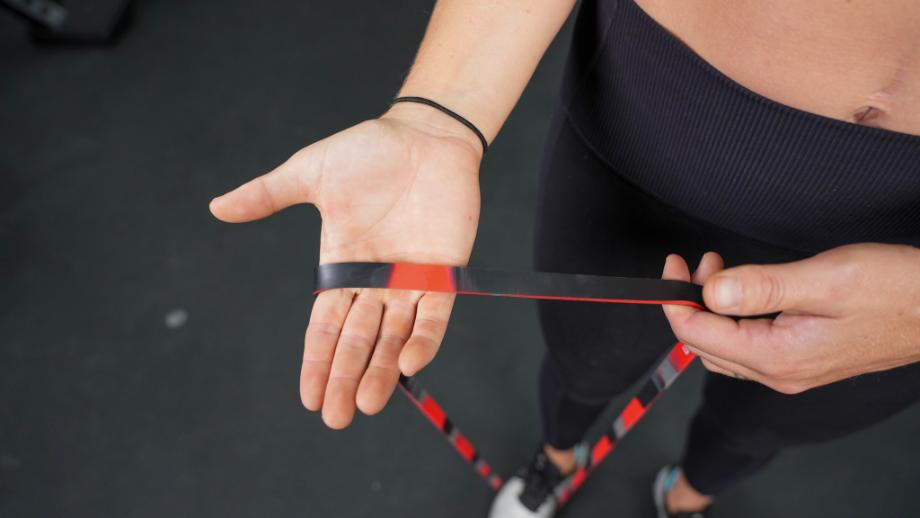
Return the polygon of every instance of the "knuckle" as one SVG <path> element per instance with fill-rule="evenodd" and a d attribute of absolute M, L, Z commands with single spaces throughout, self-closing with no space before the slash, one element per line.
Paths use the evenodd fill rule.
<path fill-rule="evenodd" d="M 364 335 L 356 333 L 344 333 L 339 337 L 338 346 L 345 349 L 357 351 L 365 351 L 370 349 L 373 345 L 372 340 L 368 337 Z"/>
<path fill-rule="evenodd" d="M 763 268 L 756 268 L 755 272 L 757 280 L 754 284 L 755 295 L 750 302 L 754 305 L 764 308 L 777 308 L 786 298 L 785 285 L 780 278 Z"/>
<path fill-rule="evenodd" d="M 307 330 L 307 335 L 319 335 L 319 337 L 334 338 L 338 337 L 341 331 L 341 326 L 328 322 L 315 322 L 311 321 L 308 325 Z"/>
<path fill-rule="evenodd" d="M 354 389 L 358 386 L 359 380 L 358 375 L 347 373 L 339 373 L 330 377 L 327 386 L 327 391 L 333 390 L 344 390 L 346 391 Z"/>
<path fill-rule="evenodd" d="M 352 311 L 357 311 L 362 313 L 373 314 L 379 312 L 381 307 L 381 304 L 376 294 L 364 290 L 356 299 L 353 304 Z"/>
<path fill-rule="evenodd" d="M 751 320 L 741 320 L 738 324 L 737 328 L 738 330 L 738 338 L 741 343 L 749 344 L 758 342 L 762 335 L 762 330 Z"/>
<path fill-rule="evenodd" d="M 326 359 L 307 353 L 305 353 L 303 360 L 303 366 L 304 374 L 312 376 L 324 371 L 328 372 L 330 362 Z"/>
<path fill-rule="evenodd" d="M 416 365 L 420 368 L 425 366 L 433 360 L 440 348 L 440 341 L 426 336 L 413 336 L 407 344 L 407 348 L 413 349 L 413 358 Z"/>
<path fill-rule="evenodd" d="M 869 281 L 869 277 L 871 273 L 866 262 L 857 257 L 851 257 L 843 261 L 837 266 L 837 275 L 841 278 L 846 279 L 851 283 L 858 285 L 864 285 Z M 832 287 L 837 285 L 830 285 Z"/>
<path fill-rule="evenodd" d="M 440 340 L 438 340 L 433 337 L 425 335 L 415 335 L 412 339 L 417 346 L 430 351 L 439 349 Z"/>
<path fill-rule="evenodd" d="M 367 367 L 366 376 L 381 378 L 385 380 L 398 377 L 400 373 L 399 369 L 395 365 L 376 363 L 372 363 Z"/>
<path fill-rule="evenodd" d="M 446 327 L 447 323 L 447 320 L 442 318 L 426 316 L 427 317 L 417 317 L 415 326 L 418 333 L 419 332 L 433 336 L 439 336 Z"/>
<path fill-rule="evenodd" d="M 835 278 L 845 279 L 847 283 L 830 283 L 827 287 L 830 296 L 836 297 L 844 294 L 851 289 L 853 285 L 864 285 L 868 283 L 872 274 L 871 267 L 871 256 L 866 256 L 866 250 L 856 244 L 839 248 L 827 253 L 824 257 L 826 271 Z"/>
<path fill-rule="evenodd" d="M 399 348 L 407 341 L 409 337 L 401 333 L 385 332 L 378 337 L 378 347 L 395 348 Z"/>
<path fill-rule="evenodd" d="M 389 292 L 398 294 L 393 298 L 389 298 L 386 303 L 386 311 L 389 313 L 396 313 L 403 316 L 413 316 L 416 310 L 416 306 L 415 302 L 402 298 L 400 292 Z"/>
<path fill-rule="evenodd" d="M 272 213 L 274 213 L 278 211 L 280 207 L 265 178 L 261 177 L 256 179 L 255 183 L 259 186 L 259 190 L 264 204 L 269 208 Z"/>

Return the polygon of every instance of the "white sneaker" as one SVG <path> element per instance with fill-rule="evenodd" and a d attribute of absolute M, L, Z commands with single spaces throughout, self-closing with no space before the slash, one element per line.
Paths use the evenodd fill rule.
<path fill-rule="evenodd" d="M 498 493 L 490 509 L 489 518 L 549 518 L 553 516 L 557 508 L 557 503 L 554 491 L 558 483 L 565 478 L 548 459 L 540 447 L 528 466 L 521 473 L 507 480 Z"/>
<path fill-rule="evenodd" d="M 489 514 L 489 518 L 549 518 L 553 516 L 556 508 L 556 502 L 552 492 L 534 508 L 528 507 L 520 498 L 525 488 L 525 480 L 517 475 L 506 481 L 498 493 L 492 504 Z"/>

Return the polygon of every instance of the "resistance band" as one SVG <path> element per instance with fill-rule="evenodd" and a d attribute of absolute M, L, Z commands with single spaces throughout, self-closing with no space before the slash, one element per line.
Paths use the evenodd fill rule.
<path fill-rule="evenodd" d="M 372 288 L 414 290 L 516 298 L 638 304 L 675 304 L 704 309 L 701 287 L 687 282 L 653 279 L 531 272 L 503 272 L 452 266 L 393 263 L 337 263 L 321 265 L 316 269 L 316 293 L 331 289 L 348 288 Z M 682 344 L 678 342 L 642 383 L 637 393 L 631 398 L 606 432 L 593 444 L 588 457 L 574 472 L 556 487 L 555 494 L 561 506 L 565 504 L 591 473 L 696 357 Z M 413 404 L 444 436 L 459 454 L 494 491 L 502 486 L 502 480 L 479 454 L 471 442 L 450 419 L 444 409 L 413 378 L 401 376 L 400 387 Z"/>
<path fill-rule="evenodd" d="M 408 264 L 404 263 L 337 263 L 318 266 L 316 272 L 316 293 L 330 289 L 343 288 L 373 288 L 415 290 L 461 294 L 536 299 L 637 304 L 672 304 L 704 308 L 700 286 L 680 281 L 573 274 L 529 272 L 503 272 L 452 266 Z"/>

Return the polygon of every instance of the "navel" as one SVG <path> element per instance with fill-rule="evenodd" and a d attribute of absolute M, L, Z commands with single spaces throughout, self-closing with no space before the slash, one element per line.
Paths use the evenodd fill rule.
<path fill-rule="evenodd" d="M 876 127 L 880 127 L 879 120 L 883 114 L 883 111 L 877 107 L 873 106 L 863 106 L 856 110 L 853 115 L 853 122 L 860 125 Z"/>

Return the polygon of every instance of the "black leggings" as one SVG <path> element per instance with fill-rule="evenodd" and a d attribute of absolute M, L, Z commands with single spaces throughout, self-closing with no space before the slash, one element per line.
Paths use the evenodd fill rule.
<path fill-rule="evenodd" d="M 747 263 L 771 263 L 800 259 L 807 254 L 766 244 L 699 221 L 664 204 L 631 185 L 595 155 L 564 116 L 557 116 L 549 139 L 543 164 L 537 214 L 535 265 L 539 271 L 649 277 L 659 277 L 667 253 L 680 253 L 693 267 L 707 250 L 720 252 L 729 266 Z M 828 440 L 870 426 L 898 412 L 920 397 L 920 363 L 901 368 L 857 377 L 795 395 L 784 395 L 759 384 L 709 373 L 706 378 L 703 403 L 693 420 L 687 439 L 682 466 L 691 485 L 704 494 L 715 495 L 764 465 L 785 446 Z M 651 306 L 541 301 L 537 306 L 547 350 L 540 376 L 539 391 L 545 442 L 564 450 L 578 443 L 606 404 L 648 371 L 675 340 L 660 308 Z"/>

